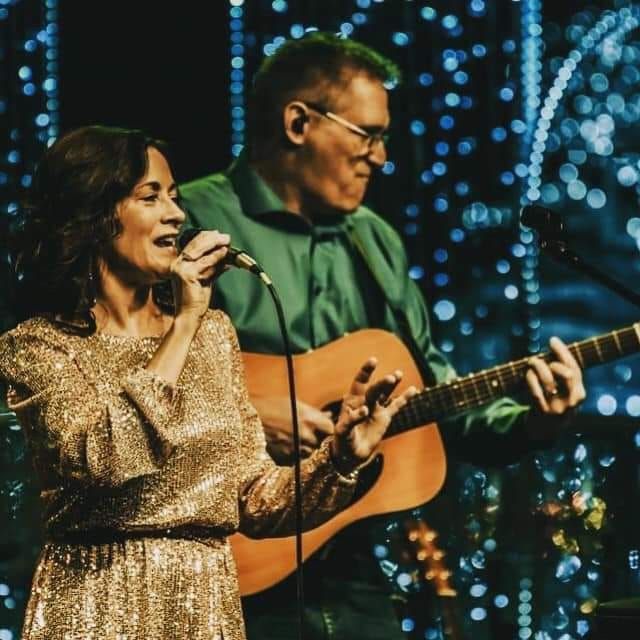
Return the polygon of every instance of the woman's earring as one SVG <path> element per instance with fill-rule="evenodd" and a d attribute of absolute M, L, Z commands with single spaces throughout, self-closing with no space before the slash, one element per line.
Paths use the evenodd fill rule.
<path fill-rule="evenodd" d="M 96 305 L 97 299 L 97 286 L 96 279 L 94 275 L 95 265 L 93 257 L 90 257 L 89 271 L 86 288 L 86 295 L 89 308 L 91 308 Z"/>

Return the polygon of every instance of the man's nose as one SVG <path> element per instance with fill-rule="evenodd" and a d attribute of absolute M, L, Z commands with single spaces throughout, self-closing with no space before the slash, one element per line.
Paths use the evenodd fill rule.
<path fill-rule="evenodd" d="M 382 167 L 386 161 L 387 157 L 387 153 L 385 144 L 383 140 L 376 140 L 373 144 L 369 150 L 367 158 L 370 163 L 377 167 Z"/>

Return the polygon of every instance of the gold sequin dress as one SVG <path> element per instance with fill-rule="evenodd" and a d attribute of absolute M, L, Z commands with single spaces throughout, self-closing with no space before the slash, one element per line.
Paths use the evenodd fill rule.
<path fill-rule="evenodd" d="M 98 333 L 86 338 L 67 334 L 44 318 L 31 319 L 0 337 L 0 377 L 8 386 L 8 401 L 23 426 L 41 483 L 47 540 L 36 568 L 22 636 L 29 640 L 240 640 L 245 639 L 233 556 L 226 537 L 237 529 L 251 536 L 287 535 L 293 532 L 293 473 L 289 467 L 277 467 L 267 455 L 261 423 L 247 396 L 236 334 L 228 318 L 220 310 L 208 313 L 194 339 L 177 385 L 170 385 L 144 368 L 159 345 L 160 338 L 117 337 Z M 355 481 L 342 477 L 333 467 L 326 442 L 302 464 L 305 526 L 318 526 L 349 501 Z"/>

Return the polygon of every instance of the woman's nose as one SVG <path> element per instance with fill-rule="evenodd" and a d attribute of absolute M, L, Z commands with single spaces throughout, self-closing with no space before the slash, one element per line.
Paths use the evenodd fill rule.
<path fill-rule="evenodd" d="M 165 215 L 168 220 L 177 222 L 181 224 L 185 221 L 186 217 L 185 213 L 175 201 L 171 199 L 169 204 Z"/>

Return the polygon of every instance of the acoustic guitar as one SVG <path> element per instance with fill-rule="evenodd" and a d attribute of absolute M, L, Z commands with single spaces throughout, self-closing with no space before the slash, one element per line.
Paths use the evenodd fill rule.
<path fill-rule="evenodd" d="M 395 416 L 380 446 L 375 460 L 361 472 L 355 497 L 350 506 L 322 525 L 303 534 L 303 558 L 307 558 L 345 527 L 367 517 L 412 509 L 427 502 L 437 494 L 445 479 L 446 457 L 436 421 L 485 404 L 523 389 L 529 360 L 525 358 L 425 388 L 419 370 L 406 346 L 394 335 L 383 330 L 369 329 L 355 332 L 310 352 L 294 356 L 294 366 L 298 398 L 311 405 L 335 411 L 355 372 L 368 357 L 375 355 L 379 362 L 378 371 L 384 373 L 400 368 L 404 374 L 399 391 L 413 385 L 423 389 Z M 231 538 L 238 571 L 241 595 L 248 595 L 260 592 L 281 581 L 295 570 L 295 537 L 252 539 L 236 533 Z M 629 327 L 568 345 L 570 350 L 582 368 L 597 365 L 637 352 L 640 348 L 640 322 Z M 249 393 L 279 396 L 289 395 L 284 356 L 243 353 Z M 548 362 L 553 361 L 553 355 L 548 353 L 539 356 Z"/>

